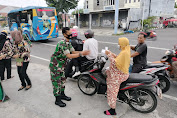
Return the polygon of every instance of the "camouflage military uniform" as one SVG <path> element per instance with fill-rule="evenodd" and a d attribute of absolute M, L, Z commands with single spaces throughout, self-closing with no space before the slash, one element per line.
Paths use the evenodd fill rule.
<path fill-rule="evenodd" d="M 57 45 L 57 46 L 54 53 L 51 57 L 50 65 L 49 65 L 51 77 L 51 79 L 53 87 L 53 92 L 54 96 L 58 96 L 60 95 L 63 90 L 64 92 L 65 87 L 65 83 L 66 79 L 64 71 L 65 67 L 67 63 L 67 59 L 66 54 L 68 54 L 74 51 L 75 51 L 70 42 L 66 42 L 66 40 L 61 40 Z"/>
<path fill-rule="evenodd" d="M 64 91 L 65 87 L 65 83 L 66 79 L 64 71 L 65 67 L 67 63 L 67 59 L 66 54 L 68 54 L 74 51 L 75 51 L 70 42 L 66 42 L 66 40 L 61 40 L 57 45 L 57 46 L 54 53 L 51 57 L 50 65 L 49 65 L 51 77 L 51 79 L 53 87 L 53 92 L 54 96 L 59 96 L 62 91 Z"/>

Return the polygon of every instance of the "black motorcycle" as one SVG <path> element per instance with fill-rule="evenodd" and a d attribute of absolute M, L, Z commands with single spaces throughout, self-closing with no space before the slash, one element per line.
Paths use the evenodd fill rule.
<path fill-rule="evenodd" d="M 133 73 L 135 74 L 130 74 L 130 75 L 127 81 L 123 82 L 120 87 L 120 90 L 117 97 L 118 99 L 118 101 L 126 103 L 133 109 L 136 111 L 143 113 L 149 113 L 155 110 L 157 106 L 157 100 L 156 96 L 157 94 L 160 98 L 162 97 L 162 93 L 160 88 L 156 85 L 160 82 L 156 76 L 153 77 L 148 75 L 137 74 Z M 78 86 L 79 88 L 84 94 L 89 95 L 94 95 L 95 93 L 99 94 L 103 94 L 106 95 L 107 87 L 106 82 L 106 78 L 105 69 L 103 69 L 107 59 L 108 58 L 104 56 L 100 56 L 94 64 L 96 68 L 93 69 L 86 72 L 84 72 L 79 76 L 78 81 Z"/>

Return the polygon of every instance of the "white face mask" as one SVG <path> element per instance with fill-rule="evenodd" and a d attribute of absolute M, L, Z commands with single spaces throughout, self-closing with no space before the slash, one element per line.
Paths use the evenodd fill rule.
<path fill-rule="evenodd" d="M 121 49 L 120 45 L 117 45 L 118 49 L 120 50 Z"/>

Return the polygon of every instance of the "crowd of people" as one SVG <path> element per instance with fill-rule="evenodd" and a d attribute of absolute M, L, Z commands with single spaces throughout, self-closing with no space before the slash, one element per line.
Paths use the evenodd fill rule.
<path fill-rule="evenodd" d="M 61 107 L 65 107 L 67 105 L 62 100 L 71 101 L 71 97 L 68 97 L 65 93 L 65 84 L 67 77 L 74 77 L 80 75 L 80 62 L 93 61 L 97 58 L 98 54 L 98 41 L 94 37 L 94 32 L 88 29 L 84 34 L 86 39 L 83 45 L 83 48 L 76 44 L 80 41 L 77 37 L 77 33 L 67 27 L 62 28 L 62 33 L 64 38 L 58 42 L 58 43 L 53 54 L 52 54 L 49 66 L 50 72 L 51 81 L 53 86 L 53 95 L 56 97 L 55 104 Z M 116 110 L 115 112 L 117 96 L 119 91 L 120 84 L 128 79 L 129 75 L 130 58 L 133 57 L 133 62 L 132 73 L 139 73 L 147 64 L 147 46 L 145 42 L 146 38 L 146 33 L 139 33 L 138 38 L 138 43 L 135 47 L 130 45 L 128 39 L 124 37 L 118 39 L 118 45 L 120 52 L 118 55 L 108 50 L 105 51 L 105 53 L 109 59 L 110 63 L 109 69 L 106 71 L 107 77 L 107 102 L 110 107 L 109 110 L 104 111 L 104 114 L 109 115 L 116 115 Z M 27 73 L 27 69 L 29 64 L 30 58 L 30 51 L 29 47 L 33 47 L 31 43 L 26 36 L 22 34 L 22 28 L 17 31 L 12 31 L 11 34 L 13 40 L 12 44 L 8 39 L 6 31 L 2 31 L 0 35 L 0 76 L 2 81 L 4 80 L 4 76 L 5 68 L 7 68 L 7 79 L 12 78 L 11 73 L 11 57 L 16 59 L 17 70 L 21 83 L 21 87 L 17 90 L 19 91 L 24 89 L 28 90 L 33 86 Z M 3 101 L 9 99 L 5 93 L 0 82 L 0 100 Z M 70 73 L 74 64 L 75 68 L 75 73 Z M 176 62 L 174 62 L 174 68 L 176 73 Z M 131 49 L 136 52 L 131 55 Z M 68 63 L 68 59 L 71 59 L 70 63 Z M 174 76 L 177 78 L 177 75 Z"/>

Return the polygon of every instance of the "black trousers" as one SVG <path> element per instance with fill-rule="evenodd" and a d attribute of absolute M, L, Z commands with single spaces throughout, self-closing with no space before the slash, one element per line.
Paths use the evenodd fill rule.
<path fill-rule="evenodd" d="M 0 60 L 0 74 L 1 80 L 4 80 L 4 76 L 5 68 L 7 69 L 7 79 L 11 78 L 11 59 L 2 59 L 4 60 Z"/>
<path fill-rule="evenodd" d="M 31 85 L 31 82 L 26 72 L 29 64 L 29 62 L 23 62 L 23 66 L 17 66 L 17 69 L 18 73 L 21 83 L 22 86 L 25 87 L 26 87 L 26 83 L 27 81 L 27 85 Z"/>
<path fill-rule="evenodd" d="M 73 66 L 81 68 L 80 67 L 82 62 L 88 61 L 89 60 L 85 57 L 77 57 L 79 58 L 75 58 L 70 61 L 65 68 L 65 77 L 71 77 L 70 73 L 72 72 L 72 68 Z"/>
<path fill-rule="evenodd" d="M 141 64 L 133 64 L 132 71 L 132 73 L 138 73 L 142 71 L 143 67 Z"/>

